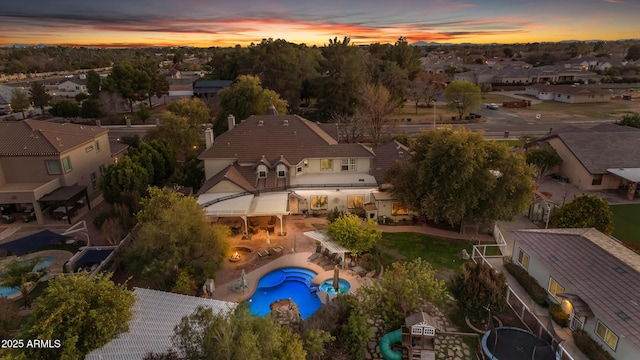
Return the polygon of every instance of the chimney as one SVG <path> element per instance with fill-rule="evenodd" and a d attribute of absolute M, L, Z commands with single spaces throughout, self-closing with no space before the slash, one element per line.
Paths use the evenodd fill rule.
<path fill-rule="evenodd" d="M 235 126 L 235 119 L 234 115 L 230 114 L 227 119 L 228 119 L 228 130 L 231 131 Z"/>
<path fill-rule="evenodd" d="M 211 128 L 207 128 L 204 133 L 205 135 L 205 139 L 206 149 L 208 149 L 213 145 L 214 139 L 213 131 Z"/>
<path fill-rule="evenodd" d="M 277 110 L 273 104 L 271 104 L 271 105 L 268 109 L 267 114 L 270 115 L 279 115 Z"/>

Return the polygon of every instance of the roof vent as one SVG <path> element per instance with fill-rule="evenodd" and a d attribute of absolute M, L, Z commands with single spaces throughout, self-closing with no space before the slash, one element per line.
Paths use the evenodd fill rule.
<path fill-rule="evenodd" d="M 626 270 L 619 266 L 617 266 L 613 268 L 617 273 L 622 274 L 626 273 Z"/>
<path fill-rule="evenodd" d="M 56 140 L 59 141 L 62 139 L 60 137 L 56 137 Z"/>
<path fill-rule="evenodd" d="M 556 256 L 552 255 L 548 258 L 553 262 L 557 262 L 559 260 Z"/>
<path fill-rule="evenodd" d="M 263 120 L 259 120 L 258 122 L 258 126 L 263 126 L 264 125 L 264 121 Z"/>
<path fill-rule="evenodd" d="M 620 311 L 616 312 L 616 315 L 623 320 L 625 320 L 626 321 L 631 319 L 631 317 L 627 315 L 624 311 Z"/>
<path fill-rule="evenodd" d="M 289 125 L 289 121 L 285 119 L 284 121 L 283 119 L 283 126 L 288 126 Z"/>

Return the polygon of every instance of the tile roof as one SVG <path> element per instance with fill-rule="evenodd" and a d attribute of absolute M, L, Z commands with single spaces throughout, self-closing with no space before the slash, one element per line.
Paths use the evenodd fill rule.
<path fill-rule="evenodd" d="M 203 183 L 203 184 L 199 190 L 198 195 L 205 193 L 210 189 L 222 181 L 226 180 L 230 181 L 238 186 L 242 188 L 246 191 L 251 192 L 255 191 L 256 189 L 242 174 L 239 170 L 241 168 L 235 163 L 230 165 Z M 254 175 L 255 178 L 255 172 Z"/>
<path fill-rule="evenodd" d="M 565 292 L 579 296 L 589 306 L 596 316 L 621 337 L 625 337 L 637 347 L 640 347 L 640 256 L 617 241 L 594 229 L 539 229 L 512 231 L 517 243 L 534 259 L 541 263 L 564 288 Z M 625 319 L 618 315 L 621 311 L 629 317 Z M 541 284 L 544 288 L 547 284 Z"/>
<path fill-rule="evenodd" d="M 141 360 L 148 352 L 165 352 L 174 347 L 172 341 L 174 333 L 174 327 L 180 323 L 182 317 L 192 314 L 198 306 L 210 307 L 214 314 L 226 314 L 235 307 L 235 303 L 183 295 L 147 289 L 135 288 L 134 293 L 136 297 L 136 302 L 133 307 L 133 315 L 129 322 L 129 331 L 112 340 L 103 347 L 95 350 L 86 356 L 86 360 Z"/>
<path fill-rule="evenodd" d="M 264 156 L 268 162 L 274 164 L 283 157 L 289 164 L 297 164 L 305 158 L 320 158 L 361 157 L 374 158 L 374 153 L 362 144 L 339 144 L 335 139 L 320 128 L 317 124 L 296 115 L 254 115 L 236 125 L 233 129 L 222 134 L 215 139 L 213 145 L 199 156 L 200 160 L 213 159 L 236 159 L 241 165 L 248 164 L 255 164 Z"/>
<path fill-rule="evenodd" d="M 407 147 L 396 141 L 394 141 L 375 147 L 374 150 L 376 156 L 373 162 L 373 167 L 372 172 L 378 184 L 382 184 L 386 182 L 386 172 L 396 161 L 407 162 L 410 158 L 410 151 Z"/>
<path fill-rule="evenodd" d="M 636 168 L 640 167 L 640 132 L 627 130 L 621 127 L 621 131 L 617 132 L 608 131 L 604 132 L 558 133 L 557 135 L 567 147 L 591 174 L 606 174 L 608 168 Z"/>
<path fill-rule="evenodd" d="M 17 156 L 58 155 L 93 140 L 98 136 L 108 132 L 106 129 L 90 126 L 66 123 L 62 124 L 27 119 L 29 120 L 14 122 L 4 122 L 0 123 L 0 156 Z"/>
<path fill-rule="evenodd" d="M 598 86 L 582 85 L 578 86 L 568 85 L 559 85 L 537 84 L 527 85 L 527 87 L 533 88 L 539 91 L 547 92 L 551 93 L 570 94 L 594 94 L 598 95 L 609 94 L 609 90 L 603 90 Z"/>

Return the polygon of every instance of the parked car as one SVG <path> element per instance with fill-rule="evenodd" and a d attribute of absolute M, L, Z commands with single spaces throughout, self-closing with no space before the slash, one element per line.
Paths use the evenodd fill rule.
<path fill-rule="evenodd" d="M 552 174 L 548 175 L 553 179 L 559 180 L 566 183 L 569 183 L 570 181 L 569 177 L 561 175 L 561 174 L 556 173 L 552 173 Z"/>
<path fill-rule="evenodd" d="M 499 106 L 498 105 L 494 103 L 489 103 L 491 104 L 487 104 L 486 108 L 489 109 L 495 110 L 499 109 Z"/>

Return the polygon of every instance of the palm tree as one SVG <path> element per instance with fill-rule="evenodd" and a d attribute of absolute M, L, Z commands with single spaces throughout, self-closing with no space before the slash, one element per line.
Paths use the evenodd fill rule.
<path fill-rule="evenodd" d="M 12 288 L 19 288 L 24 300 L 25 307 L 30 309 L 32 304 L 27 286 L 31 282 L 36 281 L 40 278 L 41 274 L 39 271 L 33 272 L 34 266 L 40 262 L 39 257 L 28 261 L 14 262 L 8 265 L 0 274 L 0 285 Z"/>

